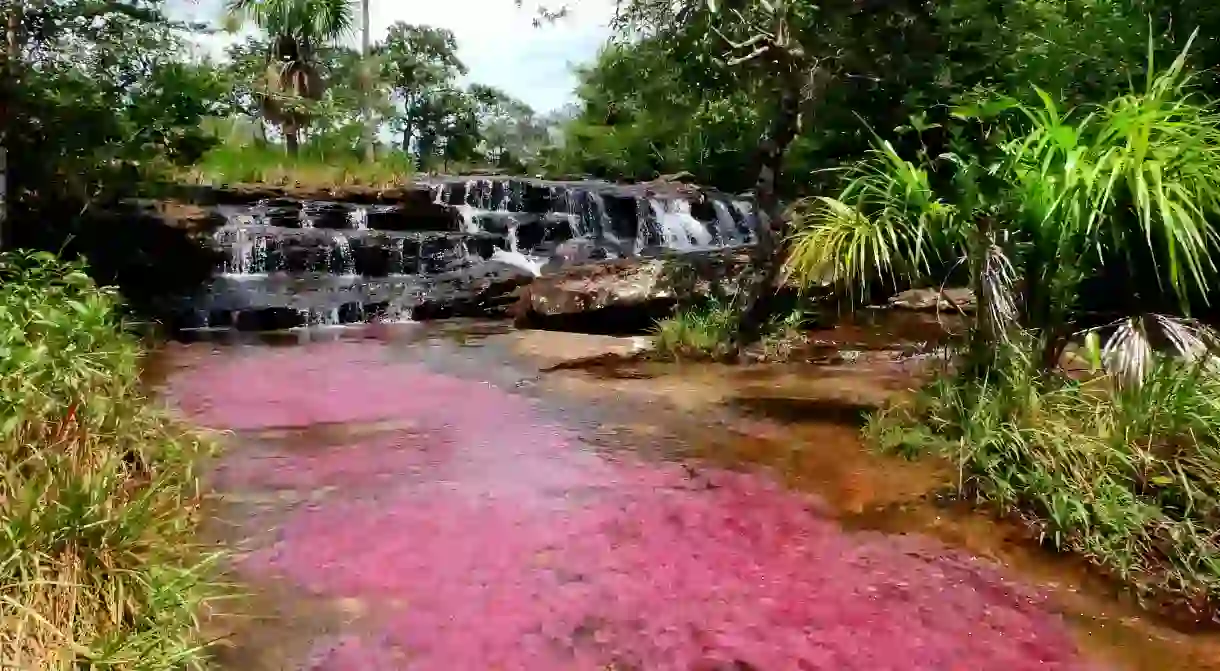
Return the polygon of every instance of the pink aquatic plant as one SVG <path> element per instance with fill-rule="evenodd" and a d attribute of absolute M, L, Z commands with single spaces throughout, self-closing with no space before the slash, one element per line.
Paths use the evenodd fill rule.
<path fill-rule="evenodd" d="M 365 422 L 390 418 L 411 424 L 410 432 L 375 434 L 324 447 L 283 444 L 247 454 L 237 444 L 222 469 L 224 486 L 235 490 L 339 486 L 341 495 L 291 513 L 273 541 L 245 556 L 238 568 L 248 577 L 284 577 L 320 596 L 361 600 L 378 628 L 325 649 L 307 668 L 338 671 L 386 668 L 388 650 L 406 651 L 402 668 L 445 671 L 645 669 L 649 670 L 792 669 L 845 670 L 1084 669 L 1061 621 L 1049 612 L 1041 595 L 1006 578 L 999 569 L 921 538 L 845 532 L 812 499 L 785 490 L 763 476 L 701 468 L 697 478 L 679 466 L 595 455 L 574 433 L 540 416 L 529 400 L 481 382 L 443 375 L 417 365 L 389 362 L 379 344 L 344 343 L 279 350 L 253 357 L 223 354 L 179 375 L 172 386 L 181 406 L 214 426 L 246 429 L 325 422 Z"/>

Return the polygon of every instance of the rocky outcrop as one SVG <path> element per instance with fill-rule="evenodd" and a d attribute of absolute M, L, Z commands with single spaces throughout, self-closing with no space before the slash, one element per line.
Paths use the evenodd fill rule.
<path fill-rule="evenodd" d="M 519 291 L 519 299 L 512 312 L 519 325 L 536 327 L 579 330 L 591 332 L 626 333 L 648 328 L 655 320 L 670 315 L 679 301 L 695 301 L 708 298 L 730 300 L 738 291 L 738 279 L 749 269 L 749 248 L 736 247 L 714 250 L 670 254 L 647 258 L 623 259 L 565 267 L 550 275 L 544 275 Z M 789 287 L 785 294 L 795 294 L 795 287 Z"/>
<path fill-rule="evenodd" d="M 918 311 L 955 311 L 970 312 L 975 309 L 976 303 L 973 291 L 968 288 L 948 288 L 944 289 L 930 288 L 908 289 L 893 296 L 888 300 L 888 304 L 892 309 Z"/>
<path fill-rule="evenodd" d="M 533 273 L 518 266 L 495 260 L 488 260 L 468 267 L 429 278 L 428 286 L 419 297 L 411 297 L 401 305 L 390 304 L 389 314 L 407 313 L 416 321 L 457 317 L 504 317 L 517 300 L 516 290 L 532 282 L 536 278 Z"/>

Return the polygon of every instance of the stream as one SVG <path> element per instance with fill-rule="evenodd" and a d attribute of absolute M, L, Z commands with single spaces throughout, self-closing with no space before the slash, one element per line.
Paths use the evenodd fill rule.
<path fill-rule="evenodd" d="M 1220 637 L 1179 631 L 1138 610 L 1078 564 L 1029 545 L 1020 531 L 928 495 L 953 480 L 943 467 L 874 456 L 858 440 L 858 411 L 910 383 L 899 364 L 869 362 L 738 367 L 619 362 L 595 356 L 634 348 L 631 339 L 511 329 L 498 323 L 455 322 L 382 324 L 258 334 L 230 333 L 220 340 L 167 344 L 152 365 L 168 399 L 196 422 L 226 432 L 209 484 L 217 491 L 210 540 L 227 547 L 232 577 L 246 596 L 220 605 L 207 626 L 228 641 L 216 651 L 222 670 L 525 670 L 966 669 L 1220 669 Z"/>

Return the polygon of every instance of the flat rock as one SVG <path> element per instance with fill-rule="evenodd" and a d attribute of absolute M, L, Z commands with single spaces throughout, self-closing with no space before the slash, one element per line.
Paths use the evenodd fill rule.
<path fill-rule="evenodd" d="M 749 250 L 742 248 L 727 249 L 645 258 L 623 259 L 565 267 L 555 274 L 542 276 L 521 292 L 515 313 L 520 318 L 526 319 L 532 316 L 545 318 L 584 313 L 613 308 L 631 308 L 654 304 L 672 305 L 680 298 L 710 296 L 718 293 L 728 296 L 736 292 L 736 280 L 749 264 Z"/>
<path fill-rule="evenodd" d="M 412 318 L 417 321 L 458 317 L 503 317 L 517 300 L 515 291 L 535 279 L 533 274 L 517 266 L 494 260 L 486 260 L 468 267 L 430 277 L 422 296 L 408 295 L 403 297 L 405 302 L 414 304 L 409 307 Z"/>
<path fill-rule="evenodd" d="M 946 310 L 960 310 L 969 312 L 975 309 L 976 303 L 973 291 L 968 288 L 948 288 L 941 290 L 933 288 L 909 289 L 893 296 L 887 302 L 892 309 L 923 311 Z"/>

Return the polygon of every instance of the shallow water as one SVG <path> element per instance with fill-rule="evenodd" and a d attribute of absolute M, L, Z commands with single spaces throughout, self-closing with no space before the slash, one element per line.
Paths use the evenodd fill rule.
<path fill-rule="evenodd" d="M 240 341 L 170 346 L 160 357 L 169 397 L 197 422 L 234 431 L 212 480 L 221 493 L 215 535 L 236 549 L 233 572 L 258 595 L 244 606 L 248 617 L 222 620 L 235 634 L 222 660 L 232 669 L 739 669 L 949 669 L 1220 668 L 1213 638 L 1190 637 L 1139 616 L 1076 566 L 1029 548 L 1014 531 L 966 511 L 935 506 L 925 495 L 947 482 L 940 468 L 882 459 L 861 448 L 853 422 L 861 409 L 903 385 L 905 369 L 883 363 L 858 366 L 719 367 L 640 364 L 541 373 L 561 357 L 579 358 L 579 336 L 507 331 L 499 325 L 446 324 L 289 335 L 288 348 Z"/>

